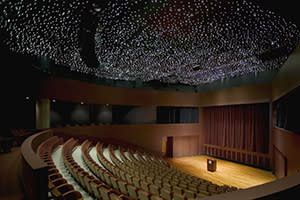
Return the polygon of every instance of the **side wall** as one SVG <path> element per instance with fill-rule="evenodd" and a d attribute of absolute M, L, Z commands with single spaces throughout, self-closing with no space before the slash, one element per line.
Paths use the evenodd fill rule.
<path fill-rule="evenodd" d="M 273 131 L 272 132 L 273 136 L 273 140 L 272 142 L 275 150 L 274 153 L 274 157 L 279 157 L 279 156 L 283 157 L 283 161 L 274 159 L 274 166 L 281 166 L 277 168 L 275 173 L 278 174 L 284 174 L 289 175 L 294 173 L 300 171 L 300 161 L 299 157 L 300 147 L 300 135 L 293 133 L 277 127 L 273 127 Z M 286 163 L 284 163 L 284 159 Z"/>
<path fill-rule="evenodd" d="M 292 174 L 300 170 L 300 161 L 299 157 L 300 147 L 300 136 L 296 134 L 282 129 L 275 126 L 275 124 L 273 121 L 272 133 L 271 137 L 272 145 L 273 150 L 272 150 L 274 158 L 273 163 L 273 167 L 275 171 L 275 174 L 279 175 L 279 176 Z M 300 43 L 296 49 L 290 56 L 277 75 L 272 82 L 272 101 L 274 101 L 285 95 L 292 90 L 300 85 Z M 279 159 L 275 159 L 276 158 L 281 158 Z M 275 116 L 273 120 L 275 120 Z"/>
<path fill-rule="evenodd" d="M 172 136 L 198 136 L 202 134 L 199 130 L 201 130 L 201 124 L 141 124 L 137 125 L 113 125 L 77 126 L 57 128 L 52 129 L 56 133 L 62 133 L 67 134 L 73 136 L 82 136 L 82 135 L 90 137 L 100 137 L 113 138 L 142 146 L 147 149 L 157 152 L 162 152 L 162 143 L 163 137 Z M 198 143 L 204 143 L 202 141 Z"/>
<path fill-rule="evenodd" d="M 103 104 L 157 106 L 192 106 L 199 107 L 199 124 L 180 124 L 124 125 L 88 126 L 63 127 L 54 129 L 55 132 L 63 132 L 75 135 L 81 134 L 85 135 L 101 137 L 111 137 L 138 144 L 144 147 L 158 152 L 162 152 L 162 139 L 168 136 L 199 136 L 199 154 L 203 153 L 204 136 L 203 127 L 202 106 L 206 106 L 210 104 L 218 105 L 250 103 L 259 102 L 269 102 L 271 99 L 271 87 L 270 83 L 259 84 L 257 85 L 245 86 L 206 93 L 183 92 L 155 90 L 122 88 L 99 85 L 75 80 L 59 78 L 49 78 L 41 81 L 40 82 L 37 94 L 39 99 L 51 99 L 67 101 L 80 102 L 99 104 Z M 189 155 L 195 155 L 194 150 Z"/>
<path fill-rule="evenodd" d="M 286 94 L 293 89 L 300 85 L 300 44 L 299 44 L 295 51 L 292 53 L 272 82 L 272 101 L 274 101 Z"/>

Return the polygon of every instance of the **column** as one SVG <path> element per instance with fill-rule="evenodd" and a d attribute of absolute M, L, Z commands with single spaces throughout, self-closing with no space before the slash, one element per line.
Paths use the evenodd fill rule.
<path fill-rule="evenodd" d="M 50 128 L 50 100 L 48 99 L 38 99 L 36 102 L 36 129 L 43 129 Z"/>

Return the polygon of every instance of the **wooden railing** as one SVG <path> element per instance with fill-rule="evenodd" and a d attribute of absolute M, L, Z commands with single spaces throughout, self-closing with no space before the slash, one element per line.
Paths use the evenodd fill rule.
<path fill-rule="evenodd" d="M 31 136 L 24 141 L 21 147 L 22 161 L 22 174 L 25 193 L 26 199 L 31 200 L 48 200 L 48 176 L 47 165 L 39 157 L 35 152 L 39 145 L 45 140 L 53 135 L 53 131 L 49 130 L 44 131 Z"/>
<path fill-rule="evenodd" d="M 270 169 L 270 156 L 271 155 L 262 153 L 254 152 L 232 148 L 207 144 L 204 144 L 204 153 L 208 155 L 238 162 L 250 165 L 257 167 L 266 169 Z"/>

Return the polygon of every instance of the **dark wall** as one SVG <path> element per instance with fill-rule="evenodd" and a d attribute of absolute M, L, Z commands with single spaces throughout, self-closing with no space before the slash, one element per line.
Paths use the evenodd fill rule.
<path fill-rule="evenodd" d="M 276 114 L 276 126 L 295 133 L 300 134 L 300 125 L 298 117 L 300 112 L 300 86 L 290 92 L 286 95 L 277 100 L 274 104 L 275 104 Z"/>
<path fill-rule="evenodd" d="M 156 106 L 127 106 L 113 105 L 112 107 L 113 119 L 113 123 L 116 124 L 152 124 L 156 123 Z"/>
<path fill-rule="evenodd" d="M 157 108 L 157 123 L 198 123 L 198 107 L 178 107 L 164 106 L 160 106 L 158 107 Z"/>
<path fill-rule="evenodd" d="M 92 117 L 91 114 L 93 114 L 89 111 L 91 110 L 91 106 L 82 102 L 78 103 L 73 102 L 69 102 L 53 100 L 51 101 L 50 110 L 50 127 L 54 127 L 58 125 L 62 125 L 63 126 L 68 124 L 71 125 L 79 124 L 83 125 L 84 124 L 88 124 L 92 122 L 95 122 Z"/>
<path fill-rule="evenodd" d="M 36 61 L 34 57 L 27 55 L 13 53 L 9 50 L 2 46 L 0 49 L 2 74 L 2 80 L 5 80 L 5 84 L 3 84 L 4 92 L 2 95 L 4 97 L 5 107 L 4 109 L 5 115 L 3 124 L 9 128 L 23 128 L 30 129 L 35 128 L 35 110 L 36 88 L 40 75 L 39 73 L 35 71 L 33 66 Z"/>

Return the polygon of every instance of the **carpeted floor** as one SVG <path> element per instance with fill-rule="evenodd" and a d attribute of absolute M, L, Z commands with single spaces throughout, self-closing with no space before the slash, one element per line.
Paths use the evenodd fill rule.
<path fill-rule="evenodd" d="M 21 158 L 20 147 L 13 147 L 9 153 L 0 153 L 0 199 L 3 200 L 19 200 L 23 199 L 24 195 L 23 191 L 21 173 Z"/>

